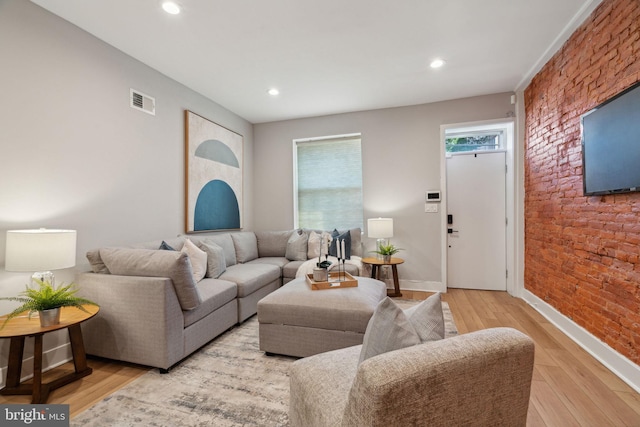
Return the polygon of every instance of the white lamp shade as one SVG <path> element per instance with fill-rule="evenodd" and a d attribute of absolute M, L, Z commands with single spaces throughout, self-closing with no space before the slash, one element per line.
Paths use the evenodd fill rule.
<path fill-rule="evenodd" d="M 67 268 L 75 266 L 76 258 L 76 230 L 35 229 L 33 230 L 11 230 L 6 233 L 6 249 L 5 270 L 10 271 L 43 271 Z"/>
<path fill-rule="evenodd" d="M 393 218 L 372 218 L 368 220 L 368 238 L 381 238 L 385 239 L 393 237 Z"/>

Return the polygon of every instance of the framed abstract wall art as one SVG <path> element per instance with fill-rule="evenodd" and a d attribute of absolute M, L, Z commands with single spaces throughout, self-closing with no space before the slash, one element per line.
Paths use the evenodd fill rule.
<path fill-rule="evenodd" d="M 185 182 L 186 232 L 191 233 L 242 228 L 243 196 L 243 136 L 236 133 L 188 110 L 185 110 Z"/>

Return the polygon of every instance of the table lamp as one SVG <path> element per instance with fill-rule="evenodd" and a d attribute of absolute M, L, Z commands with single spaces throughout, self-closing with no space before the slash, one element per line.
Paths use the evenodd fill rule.
<path fill-rule="evenodd" d="M 368 220 L 367 229 L 368 227 L 368 238 L 377 238 L 376 245 L 376 250 L 379 250 L 381 245 L 388 245 L 388 239 L 393 237 L 393 218 L 372 218 Z M 381 258 L 380 253 L 377 257 Z"/>
<path fill-rule="evenodd" d="M 18 272 L 27 271 L 35 272 L 32 276 L 32 280 L 36 279 L 49 282 L 55 288 L 55 278 L 51 270 L 55 270 L 73 267 L 76 261 L 76 230 L 68 230 L 46 229 L 42 228 L 30 230 L 9 230 L 6 234 L 6 247 L 5 270 Z"/>

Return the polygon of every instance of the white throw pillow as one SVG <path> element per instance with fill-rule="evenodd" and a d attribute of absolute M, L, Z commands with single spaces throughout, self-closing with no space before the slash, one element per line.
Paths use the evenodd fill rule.
<path fill-rule="evenodd" d="M 190 239 L 186 239 L 183 247 L 181 252 L 186 253 L 188 255 L 191 262 L 194 280 L 198 282 L 204 278 L 207 270 L 207 254 L 202 250 L 195 245 Z"/>
<path fill-rule="evenodd" d="M 402 309 L 390 298 L 387 297 L 379 303 L 367 326 L 364 337 L 361 351 L 359 361 L 361 363 L 368 358 L 387 352 L 415 345 L 420 344 L 420 337 L 407 317 Z"/>
<path fill-rule="evenodd" d="M 325 255 L 328 250 L 329 244 L 332 240 L 331 233 L 327 232 L 317 233 L 314 231 L 309 232 L 308 244 L 308 250 L 307 255 L 308 259 L 318 258 L 320 255 L 321 249 L 321 245 L 323 242 L 325 246 L 324 251 Z"/>
<path fill-rule="evenodd" d="M 418 334 L 422 343 L 432 341 L 443 339 L 445 334 L 445 325 L 440 293 L 436 293 L 417 305 L 404 310 L 405 314 Z"/>

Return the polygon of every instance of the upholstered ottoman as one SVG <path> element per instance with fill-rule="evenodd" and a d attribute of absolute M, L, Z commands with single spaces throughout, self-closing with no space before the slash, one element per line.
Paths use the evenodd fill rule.
<path fill-rule="evenodd" d="M 270 353 L 303 357 L 341 348 L 362 344 L 364 335 L 368 322 L 380 301 L 386 297 L 386 285 L 378 280 L 357 276 L 358 287 L 318 290 L 312 290 L 304 277 L 295 279 L 260 300 L 257 306 L 260 350 Z"/>

